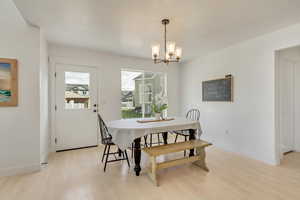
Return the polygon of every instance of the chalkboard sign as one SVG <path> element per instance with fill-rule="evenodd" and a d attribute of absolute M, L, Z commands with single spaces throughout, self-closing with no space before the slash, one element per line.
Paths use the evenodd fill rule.
<path fill-rule="evenodd" d="M 233 79 L 231 75 L 229 75 L 225 77 L 227 78 L 213 80 L 205 81 L 202 82 L 202 101 L 233 101 L 232 92 L 233 94 L 233 84 Z"/>

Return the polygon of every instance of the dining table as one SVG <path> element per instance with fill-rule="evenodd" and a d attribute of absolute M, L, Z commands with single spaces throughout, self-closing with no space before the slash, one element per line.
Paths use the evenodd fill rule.
<path fill-rule="evenodd" d="M 189 133 L 189 140 L 193 140 L 200 137 L 202 133 L 201 125 L 199 121 L 194 121 L 187 119 L 183 117 L 175 117 L 171 118 L 169 117 L 164 120 L 160 120 L 138 119 L 137 118 L 116 120 L 107 122 L 107 126 L 108 130 L 112 137 L 112 142 L 117 145 L 120 150 L 125 150 L 126 148 L 131 147 L 133 142 L 134 160 L 135 165 L 134 169 L 136 176 L 139 176 L 141 171 L 140 161 L 141 161 L 141 137 L 151 134 L 162 133 L 164 145 L 168 143 L 168 133 L 178 131 L 185 131 Z M 190 156 L 194 156 L 194 149 L 191 149 L 189 155 Z"/>

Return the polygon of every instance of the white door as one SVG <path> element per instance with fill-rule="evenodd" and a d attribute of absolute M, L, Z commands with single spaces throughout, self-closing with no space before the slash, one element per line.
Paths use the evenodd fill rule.
<path fill-rule="evenodd" d="M 55 116 L 56 140 L 56 151 L 85 147 L 98 145 L 97 130 L 97 70 L 92 67 L 79 66 L 62 64 L 56 64 L 56 112 Z"/>
<path fill-rule="evenodd" d="M 294 149 L 294 68 L 295 64 L 287 59 L 281 58 L 280 61 L 280 117 L 280 130 L 281 152 L 283 153 L 287 152 L 295 150 Z"/>

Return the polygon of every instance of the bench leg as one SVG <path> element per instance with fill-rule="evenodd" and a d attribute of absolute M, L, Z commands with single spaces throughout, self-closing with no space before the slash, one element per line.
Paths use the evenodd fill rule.
<path fill-rule="evenodd" d="M 155 185 L 156 186 L 158 186 L 156 171 L 157 167 L 156 161 L 156 157 L 150 157 L 151 163 L 151 168 L 149 172 L 150 177 Z"/>
<path fill-rule="evenodd" d="M 194 164 L 198 166 L 204 170 L 208 172 L 209 172 L 209 170 L 207 166 L 205 161 L 206 157 L 206 153 L 204 148 L 196 148 L 197 155 L 200 156 L 200 160 L 194 162 L 193 164 Z"/>

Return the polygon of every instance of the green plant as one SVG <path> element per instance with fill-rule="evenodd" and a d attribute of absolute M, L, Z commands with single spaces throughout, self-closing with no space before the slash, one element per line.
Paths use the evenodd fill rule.
<path fill-rule="evenodd" d="M 168 108 L 167 104 L 152 104 L 152 111 L 155 113 L 162 113 L 162 111 L 166 110 Z"/>

